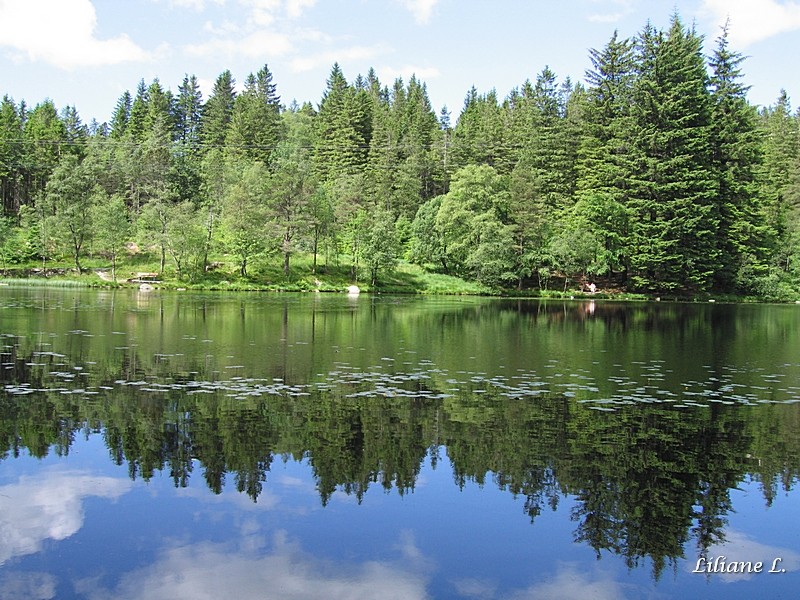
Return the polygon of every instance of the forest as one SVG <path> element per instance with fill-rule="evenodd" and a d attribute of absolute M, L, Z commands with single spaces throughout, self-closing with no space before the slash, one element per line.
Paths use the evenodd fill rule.
<path fill-rule="evenodd" d="M 320 101 L 284 104 L 267 65 L 246 77 L 240 89 L 230 71 L 220 73 L 208 98 L 203 98 L 196 76 L 186 75 L 174 94 L 157 79 L 121 94 L 109 123 L 83 122 L 75 105 L 59 109 L 47 98 L 32 108 L 6 94 L 0 104 L 0 265 L 4 272 L 66 264 L 79 275 L 90 265 L 107 265 L 115 281 L 119 266 L 149 264 L 161 274 L 192 284 L 218 272 L 240 281 L 294 280 L 301 274 L 321 278 L 335 270 L 376 290 L 402 264 L 479 283 L 487 289 L 532 292 L 593 281 L 636 293 L 733 294 L 772 300 L 793 300 L 800 285 L 800 116 L 783 90 L 767 108 L 750 104 L 743 72 L 744 56 L 730 48 L 725 27 L 708 55 L 702 37 L 675 14 L 665 31 L 646 25 L 631 39 L 614 34 L 603 48 L 591 50 L 584 84 L 561 79 L 548 67 L 501 98 L 496 91 L 469 90 L 456 120 L 447 108 L 433 110 L 425 83 L 414 77 L 384 85 L 372 69 L 349 82 L 339 64 L 333 65 Z"/>

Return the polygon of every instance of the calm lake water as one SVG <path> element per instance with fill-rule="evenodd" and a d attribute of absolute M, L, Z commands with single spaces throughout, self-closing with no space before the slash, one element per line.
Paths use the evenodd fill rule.
<path fill-rule="evenodd" d="M 621 303 L 324 295 L 205 294 L 0 287 L 0 598 L 163 599 L 426 598 L 488 599 L 591 598 L 796 598 L 800 581 L 800 307 Z M 740 562 L 763 563 L 762 572 L 693 573 L 699 562 L 717 571 Z"/>

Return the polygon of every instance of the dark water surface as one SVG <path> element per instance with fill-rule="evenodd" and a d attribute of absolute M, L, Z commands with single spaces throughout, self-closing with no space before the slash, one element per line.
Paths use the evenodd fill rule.
<path fill-rule="evenodd" d="M 322 295 L 234 295 L 0 287 L 0 598 L 176 599 L 335 598 L 796 598 L 800 586 L 800 306 L 642 304 Z M 763 562 L 762 572 L 693 573 L 699 562 L 716 570 Z"/>

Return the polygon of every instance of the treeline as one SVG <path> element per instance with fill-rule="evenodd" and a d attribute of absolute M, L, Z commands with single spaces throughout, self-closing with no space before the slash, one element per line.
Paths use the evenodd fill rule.
<path fill-rule="evenodd" d="M 78 272 L 87 253 L 105 256 L 115 269 L 118 257 L 135 249 L 158 256 L 161 271 L 172 267 L 181 279 L 201 278 L 215 256 L 225 255 L 242 277 L 253 276 L 253 261 L 275 256 L 287 278 L 292 275 L 292 256 L 306 254 L 315 273 L 342 260 L 351 266 L 351 276 L 375 283 L 403 259 L 494 287 L 545 288 L 556 278 L 604 277 L 634 290 L 740 293 L 775 299 L 793 297 L 800 280 L 800 119 L 783 91 L 774 105 L 760 109 L 749 104 L 741 70 L 742 55 L 730 49 L 725 29 L 709 58 L 704 55 L 702 38 L 675 15 L 666 31 L 647 25 L 631 40 L 614 35 L 603 49 L 591 51 L 586 86 L 559 79 L 548 67 L 501 99 L 494 90 L 482 94 L 472 88 L 454 125 L 446 108 L 436 115 L 423 82 L 415 78 L 383 85 L 373 70 L 349 83 L 338 64 L 333 67 L 320 103 L 284 106 L 267 65 L 247 77 L 240 93 L 229 70 L 219 76 L 209 97 L 204 101 L 195 76 L 186 76 L 175 95 L 156 80 L 120 97 L 110 123 L 83 125 L 75 106 L 59 110 L 47 99 L 31 109 L 5 95 L 0 106 L 0 190 L 4 217 L 0 224 L 0 257 L 5 265 L 70 256 Z"/>

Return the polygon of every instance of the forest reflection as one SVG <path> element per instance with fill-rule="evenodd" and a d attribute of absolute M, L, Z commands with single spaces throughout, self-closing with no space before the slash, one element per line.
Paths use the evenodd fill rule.
<path fill-rule="evenodd" d="M 575 541 L 622 556 L 631 568 L 650 558 L 656 577 L 694 545 L 699 555 L 724 542 L 732 492 L 742 481 L 758 481 L 766 504 L 796 484 L 800 468 L 800 414 L 797 364 L 784 362 L 798 342 L 795 312 L 734 307 L 594 302 L 464 301 L 427 303 L 405 299 L 351 301 L 286 297 L 265 305 L 251 299 L 54 295 L 43 292 L 5 302 L 5 333 L 0 331 L 0 461 L 19 456 L 67 455 L 78 436 L 101 436 L 113 464 L 125 465 L 132 480 L 168 473 L 177 488 L 199 476 L 214 495 L 230 485 L 256 502 L 268 487 L 274 461 L 306 461 L 312 470 L 322 506 L 338 491 L 364 502 L 370 489 L 404 495 L 414 490 L 424 464 L 446 457 L 456 486 L 491 485 L 523 499 L 525 515 L 530 520 L 570 499 Z"/>
<path fill-rule="evenodd" d="M 229 484 L 256 501 L 268 485 L 272 461 L 306 459 L 313 471 L 321 502 L 326 504 L 337 489 L 362 501 L 371 486 L 402 495 L 413 490 L 424 462 L 429 458 L 434 466 L 444 452 L 453 468 L 454 483 L 462 487 L 468 482 L 494 486 L 525 498 L 524 509 L 531 521 L 569 495 L 577 501 L 573 513 L 576 541 L 624 556 L 630 567 L 649 556 L 657 573 L 682 555 L 689 541 L 702 553 L 725 539 L 726 516 L 731 509 L 731 490 L 745 479 L 760 480 L 766 505 L 780 489 L 790 489 L 797 480 L 800 461 L 800 414 L 796 405 L 734 406 L 714 405 L 688 412 L 669 406 L 624 406 L 613 412 L 597 412 L 565 396 L 547 396 L 529 400 L 510 400 L 490 388 L 480 393 L 464 389 L 441 395 L 438 390 L 417 386 L 418 397 L 354 395 L 353 388 L 230 398 L 229 390 L 197 388 L 201 393 L 192 394 L 183 389 L 160 388 L 105 382 L 88 394 L 69 387 L 1 395 L 0 422 L 4 460 L 25 452 L 37 457 L 68 454 L 76 436 L 102 436 L 112 462 L 127 466 L 131 479 L 149 479 L 158 471 L 168 472 L 177 487 L 186 486 L 191 477 L 202 477 L 211 492 L 219 494 Z"/>

